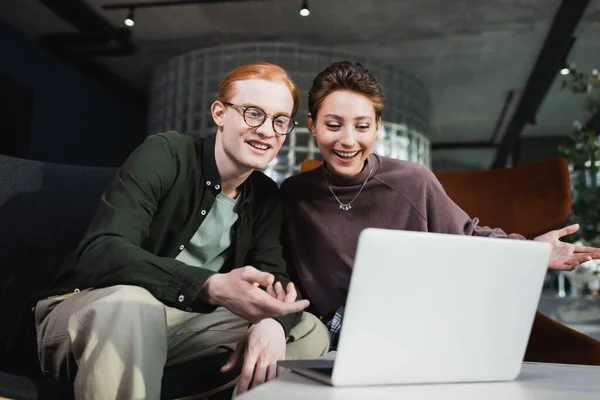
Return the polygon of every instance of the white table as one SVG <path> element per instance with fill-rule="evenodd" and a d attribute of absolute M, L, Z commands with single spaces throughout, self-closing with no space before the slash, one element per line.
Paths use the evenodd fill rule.
<path fill-rule="evenodd" d="M 533 363 L 524 363 L 520 376 L 513 382 L 454 384 L 379 386 L 343 388 L 333 388 L 286 370 L 278 379 L 262 385 L 236 398 L 241 400 L 318 399 L 346 400 L 367 399 L 454 400 L 534 400 L 538 399 L 549 400 L 600 400 L 600 367 Z"/>

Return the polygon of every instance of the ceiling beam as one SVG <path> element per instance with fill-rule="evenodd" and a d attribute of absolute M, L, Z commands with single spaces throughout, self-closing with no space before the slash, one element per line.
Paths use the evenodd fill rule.
<path fill-rule="evenodd" d="M 534 123 L 537 111 L 548 92 L 559 70 L 565 65 L 568 54 L 573 44 L 575 31 L 588 5 L 591 0 L 563 0 L 556 13 L 539 55 L 529 76 L 518 104 L 504 133 L 491 168 L 502 168 L 506 166 L 507 160 L 525 127 L 529 123 Z"/>
<path fill-rule="evenodd" d="M 147 106 L 147 95 L 134 88 L 126 81 L 112 72 L 103 64 L 93 59 L 94 57 L 111 56 L 126 56 L 135 53 L 136 47 L 130 39 L 131 32 L 123 28 L 115 28 L 108 22 L 94 11 L 84 0 L 40 0 L 38 1 L 76 29 L 78 33 L 57 33 L 41 35 L 38 41 L 41 46 L 88 77 L 108 88 L 137 105 L 140 109 L 145 110 Z"/>
<path fill-rule="evenodd" d="M 107 10 L 116 9 L 130 9 L 151 8 L 160 7 L 183 6 L 189 5 L 218 3 L 233 2 L 238 2 L 259 1 L 257 0 L 175 0 L 171 1 L 166 1 L 144 2 L 132 2 L 116 3 L 104 5 L 103 4 L 102 8 Z"/>
<path fill-rule="evenodd" d="M 137 49 L 131 40 L 131 31 L 125 28 L 115 28 L 83 0 L 38 0 L 46 7 L 72 26 L 79 31 L 76 36 L 83 34 L 100 36 L 104 35 L 110 41 L 114 42 L 129 55 L 134 54 Z M 60 44 L 65 44 L 64 33 L 61 38 L 55 43 Z M 46 42 L 50 42 L 57 39 L 54 37 L 53 39 L 45 38 Z"/>
<path fill-rule="evenodd" d="M 491 142 L 483 141 L 473 141 L 469 142 L 435 142 L 431 143 L 431 150 L 442 150 L 465 149 L 492 149 L 497 147 L 497 145 Z"/>
<path fill-rule="evenodd" d="M 508 115 L 509 109 L 515 98 L 516 90 L 510 90 L 506 95 L 504 103 L 499 116 L 498 117 L 492 133 L 490 141 L 493 143 L 497 143 L 498 137 L 500 136 L 502 127 Z"/>
<path fill-rule="evenodd" d="M 596 130 L 597 133 L 600 133 L 600 109 L 599 109 L 590 117 L 586 124 L 586 127 Z"/>

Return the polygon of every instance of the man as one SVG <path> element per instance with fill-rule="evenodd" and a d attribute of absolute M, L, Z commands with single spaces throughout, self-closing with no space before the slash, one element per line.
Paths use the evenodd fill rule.
<path fill-rule="evenodd" d="M 227 371 L 243 359 L 242 375 L 238 384 L 238 394 L 277 375 L 276 361 L 287 358 L 315 358 L 328 351 L 329 341 L 326 329 L 314 316 L 302 312 L 308 305 L 308 300 L 296 300 L 297 294 L 287 275 L 280 248 L 281 210 L 277 185 L 260 171 L 275 157 L 295 123 L 292 118 L 298 107 L 298 90 L 284 70 L 272 64 L 256 63 L 240 67 L 229 73 L 222 83 L 218 99 L 210 107 L 218 132 L 203 140 L 171 131 L 151 136 L 133 152 L 102 197 L 99 208 L 76 253 L 73 265 L 63 273 L 54 296 L 39 301 L 34 309 L 41 369 L 56 376 L 72 376 L 77 399 L 159 399 L 162 368 L 230 349 L 235 351 L 223 369 Z"/>

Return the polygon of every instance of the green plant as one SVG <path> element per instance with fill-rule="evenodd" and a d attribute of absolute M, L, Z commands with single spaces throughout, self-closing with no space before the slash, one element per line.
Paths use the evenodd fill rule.
<path fill-rule="evenodd" d="M 600 136 L 599 126 L 575 121 L 569 139 L 566 144 L 559 147 L 559 153 L 568 160 L 570 164 L 573 196 L 572 210 L 569 219 L 569 223 L 580 223 L 580 229 L 577 233 L 566 239 L 573 242 L 579 241 L 596 246 L 600 246 L 600 189 L 598 182 L 600 167 Z M 586 108 L 591 116 L 600 111 L 600 101 L 598 97 L 600 86 L 600 76 L 599 71 L 595 69 L 590 73 L 581 72 L 571 65 L 570 72 L 562 83 L 562 89 L 575 94 L 586 96 Z"/>

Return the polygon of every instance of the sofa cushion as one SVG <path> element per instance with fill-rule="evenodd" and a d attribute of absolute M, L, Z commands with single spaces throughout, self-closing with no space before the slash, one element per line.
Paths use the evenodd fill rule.
<path fill-rule="evenodd" d="M 23 304 L 34 294 L 44 289 L 56 277 L 58 269 L 65 259 L 77 246 L 88 226 L 102 194 L 116 174 L 116 169 L 59 165 L 14 158 L 0 155 L 0 314 L 6 326 L 14 327 Z M 2 351 L 10 329 L 1 329 L 0 340 Z M 0 360 L 6 359 L 0 351 Z M 0 368 L 6 366 L 0 361 Z"/>
<path fill-rule="evenodd" d="M 4 326 L 13 327 L 24 304 L 34 294 L 44 289 L 56 277 L 59 267 L 78 245 L 95 211 L 101 196 L 116 174 L 116 168 L 81 167 L 61 165 L 18 159 L 0 155 L 0 315 Z M 226 374 L 219 373 L 219 369 L 229 357 L 229 353 L 222 353 L 215 356 L 165 369 L 163 379 L 162 398 L 176 398 L 201 393 L 218 391 L 232 385 L 240 372 L 241 366 L 236 367 Z M 51 378 L 34 379 L 27 377 L 0 372 L 0 397 L 32 399 L 52 398 L 67 399 L 72 397 L 72 384 L 67 381 L 55 381 Z M 10 329 L 0 329 L 0 371 L 11 371 L 13 364 L 5 353 L 5 342 Z M 208 379 L 197 379 L 200 375 Z"/>

